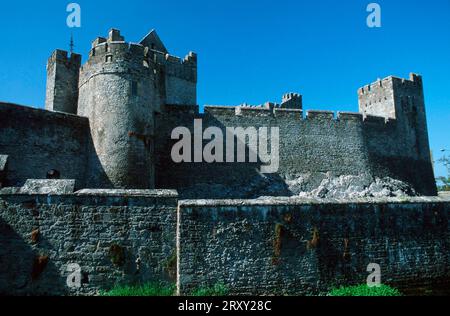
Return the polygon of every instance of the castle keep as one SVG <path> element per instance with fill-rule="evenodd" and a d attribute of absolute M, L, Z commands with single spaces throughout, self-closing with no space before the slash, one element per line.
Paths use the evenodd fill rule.
<path fill-rule="evenodd" d="M 359 112 L 304 111 L 302 94 L 286 93 L 279 102 L 268 102 L 262 105 L 205 106 L 203 113 L 197 104 L 197 55 L 191 51 L 183 59 L 171 55 L 154 30 L 137 43 L 128 43 L 118 30 L 112 29 L 107 36 L 95 39 L 84 64 L 80 55 L 56 49 L 48 60 L 45 110 L 0 102 L 0 294 L 96 294 L 115 285 L 151 282 L 176 283 L 178 294 L 189 294 L 197 288 L 225 284 L 230 294 L 297 295 L 326 293 L 332 285 L 365 283 L 368 263 L 380 263 L 384 283 L 400 286 L 449 283 L 449 199 L 437 196 L 429 147 L 422 77 L 414 73 L 407 80 L 390 76 L 358 89 Z M 194 120 L 202 120 L 203 129 L 215 127 L 226 133 L 226 127 L 279 128 L 279 169 L 275 174 L 260 173 L 261 159 L 251 163 L 175 163 L 170 156 L 175 141 L 171 136 L 174 128 L 182 126 L 194 133 Z M 67 287 L 68 264 L 78 263 L 82 272 L 81 287 Z M 245 140 L 241 140 L 248 156 L 253 149 Z"/>

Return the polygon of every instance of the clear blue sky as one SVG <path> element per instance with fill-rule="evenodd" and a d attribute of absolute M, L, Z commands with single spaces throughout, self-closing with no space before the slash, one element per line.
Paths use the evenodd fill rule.
<path fill-rule="evenodd" d="M 54 48 L 67 49 L 71 31 L 75 36 L 76 51 L 86 56 L 92 40 L 99 36 L 105 36 L 110 27 L 120 28 L 128 41 L 138 42 L 150 29 L 155 28 L 171 53 L 182 57 L 191 49 L 199 54 L 199 73 L 198 96 L 199 104 L 239 104 L 245 102 L 257 104 L 270 100 L 278 101 L 285 92 L 299 92 L 303 94 L 305 109 L 320 109 L 357 111 L 357 89 L 365 84 L 390 75 L 405 77 L 411 72 L 421 73 L 424 78 L 425 91 L 431 146 L 436 157 L 441 157 L 440 148 L 450 148 L 450 0 L 369 0 L 316 0 L 312 1 L 290 0 L 271 1 L 267 0 L 189 0 L 67 1 L 2 1 L 0 5 L 0 28 L 2 32 L 0 51 L 0 100 L 43 108 L 45 95 L 46 61 Z M 366 5 L 371 2 L 380 3 L 382 10 L 382 28 L 372 30 L 366 26 Z M 82 24 L 80 29 L 69 29 L 66 25 L 66 5 L 71 2 L 80 3 L 82 10 Z M 437 175 L 444 175 L 444 169 L 437 165 Z"/>

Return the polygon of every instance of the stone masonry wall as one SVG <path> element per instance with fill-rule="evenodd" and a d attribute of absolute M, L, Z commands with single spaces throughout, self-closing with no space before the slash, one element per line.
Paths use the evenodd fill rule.
<path fill-rule="evenodd" d="M 364 200 L 341 203 L 334 201 L 311 201 L 279 198 L 262 200 L 180 201 L 178 216 L 178 290 L 180 294 L 188 294 L 197 288 L 224 284 L 231 294 L 277 295 L 310 295 L 325 294 L 334 286 L 356 284 L 364 284 L 370 273 L 366 271 L 368 265 L 373 262 L 381 266 L 381 282 L 402 288 L 441 283 L 450 283 L 449 255 L 450 246 L 449 221 L 450 201 L 437 198 L 417 198 L 406 201 L 392 199 L 375 201 Z"/>
<path fill-rule="evenodd" d="M 385 118 L 368 115 L 363 121 L 363 115 L 358 113 L 339 113 L 336 118 L 333 112 L 323 111 L 308 111 L 305 118 L 301 109 L 279 109 L 224 107 L 205 107 L 205 114 L 198 113 L 197 107 L 179 106 L 166 106 L 165 111 L 155 120 L 158 132 L 156 136 L 156 188 L 176 188 L 184 198 L 252 198 L 262 196 L 287 196 L 291 195 L 286 185 L 286 180 L 291 180 L 303 174 L 310 174 L 310 186 L 315 188 L 322 181 L 324 173 L 330 172 L 335 175 L 359 175 L 365 173 L 378 177 L 389 177 L 407 182 L 419 193 L 425 195 L 436 195 L 436 190 L 431 161 L 423 159 L 415 151 L 411 151 L 409 138 L 404 135 L 397 119 L 385 122 Z M 193 123 L 195 118 L 203 120 L 203 129 L 212 126 L 218 127 L 224 131 L 226 127 L 278 127 L 280 132 L 280 163 L 278 172 L 274 174 L 264 175 L 257 171 L 261 164 L 239 163 L 173 163 L 170 155 L 172 146 L 178 141 L 171 139 L 171 132 L 175 127 L 182 126 L 189 128 L 193 134 Z"/>
<path fill-rule="evenodd" d="M 0 294 L 17 295 L 77 295 L 98 294 L 98 290 L 107 290 L 116 284 L 128 284 L 153 281 L 174 284 L 176 270 L 175 243 L 177 194 L 172 191 L 92 191 L 86 190 L 76 194 L 55 196 L 37 195 L 4 195 L 0 197 Z M 69 275 L 68 264 L 78 263 L 81 268 L 81 288 L 70 288 L 65 284 Z M 140 258 L 140 265 L 135 261 Z"/>
<path fill-rule="evenodd" d="M 87 162 L 87 149 L 90 144 L 89 123 L 86 118 L 68 114 L 54 112 L 11 104 L 0 103 L 0 155 L 8 155 L 8 168 L 6 172 L 6 186 L 22 186 L 27 179 L 45 179 L 48 171 L 52 169 L 58 170 L 64 179 L 75 179 L 77 188 L 84 187 L 86 160 Z"/>
<path fill-rule="evenodd" d="M 369 262 L 381 265 L 382 282 L 399 288 L 450 283 L 449 256 L 450 251 L 449 222 L 450 199 L 444 197 L 377 200 L 355 200 L 343 203 L 332 200 L 312 200 L 288 198 L 270 198 L 258 200 L 178 200 L 176 192 L 167 190 L 83 190 L 74 194 L 58 195 L 0 194 L 0 294 L 17 295 L 95 295 L 114 286 L 153 282 L 177 285 L 179 294 L 190 294 L 193 290 L 223 283 L 231 294 L 271 295 L 276 294 L 305 295 L 326 293 L 332 286 L 364 283 L 368 275 L 366 269 Z M 81 288 L 68 288 L 66 281 L 71 272 L 67 270 L 70 264 L 78 264 L 81 269 Z"/>

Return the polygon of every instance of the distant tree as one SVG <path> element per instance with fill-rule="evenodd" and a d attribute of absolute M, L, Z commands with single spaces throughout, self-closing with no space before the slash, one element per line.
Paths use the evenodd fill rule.
<path fill-rule="evenodd" d="M 439 177 L 436 179 L 442 183 L 442 185 L 437 188 L 441 191 L 450 191 L 450 158 L 445 155 L 443 157 L 438 160 L 438 162 L 442 163 L 445 167 L 447 171 L 447 175 L 446 177 L 444 176 Z"/>

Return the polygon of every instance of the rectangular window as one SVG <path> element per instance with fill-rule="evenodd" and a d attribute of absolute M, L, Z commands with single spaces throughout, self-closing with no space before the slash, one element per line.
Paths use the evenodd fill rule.
<path fill-rule="evenodd" d="M 131 92 L 132 96 L 137 96 L 138 94 L 138 83 L 136 81 L 132 81 L 131 86 Z"/>

